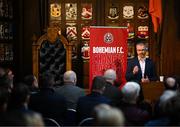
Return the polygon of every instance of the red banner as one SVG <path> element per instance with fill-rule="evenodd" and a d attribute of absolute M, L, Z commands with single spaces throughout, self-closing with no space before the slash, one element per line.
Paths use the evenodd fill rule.
<path fill-rule="evenodd" d="M 92 81 L 93 78 L 98 75 L 98 76 L 103 75 L 106 70 L 111 68 L 112 69 L 116 70 L 117 76 L 117 81 L 119 84 L 123 84 L 121 86 L 126 82 L 125 76 L 127 64 L 127 36 L 128 38 L 127 28 L 117 27 L 90 27 L 90 81 L 89 85 L 90 84 L 89 88 L 91 89 L 91 85 Z"/>

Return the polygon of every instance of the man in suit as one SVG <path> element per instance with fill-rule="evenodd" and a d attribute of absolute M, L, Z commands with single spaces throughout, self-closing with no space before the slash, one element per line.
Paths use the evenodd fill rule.
<path fill-rule="evenodd" d="M 135 81 L 139 83 L 141 82 L 145 83 L 146 82 L 154 81 L 158 80 L 156 73 L 155 66 L 153 62 L 150 58 L 146 58 L 145 53 L 146 53 L 145 48 L 145 44 L 142 42 L 140 42 L 136 44 L 137 57 L 134 58 L 128 61 L 128 65 L 126 73 L 126 80 L 129 81 Z"/>
<path fill-rule="evenodd" d="M 29 108 L 42 114 L 44 118 L 50 118 L 55 119 L 59 124 L 59 122 L 61 123 L 64 119 L 67 108 L 67 104 L 66 99 L 62 96 L 56 93 L 53 87 L 55 81 L 54 80 L 54 76 L 47 72 L 48 73 L 44 73 L 40 78 L 40 91 L 32 95 L 31 95 L 30 99 Z"/>
<path fill-rule="evenodd" d="M 99 104 L 110 104 L 111 102 L 110 100 L 102 95 L 104 91 L 106 83 L 105 79 L 101 76 L 97 76 L 93 78 L 91 93 L 83 97 L 80 97 L 77 104 L 77 112 L 78 122 L 79 122 L 86 118 L 91 117 L 92 117 L 92 112 L 95 106 Z"/>
<path fill-rule="evenodd" d="M 64 83 L 63 86 L 60 87 L 56 89 L 56 92 L 61 95 L 65 97 L 67 102 L 67 106 L 69 109 L 73 109 L 76 110 L 77 102 L 79 98 L 80 97 L 85 96 L 85 92 L 81 87 L 80 89 L 77 85 L 76 87 L 77 77 L 75 72 L 70 70 L 71 71 L 66 71 L 64 74 L 63 79 Z"/>
<path fill-rule="evenodd" d="M 119 91 L 118 87 L 114 86 L 116 85 L 114 84 L 117 77 L 116 75 L 116 71 L 112 69 L 107 69 L 104 73 L 104 77 L 106 81 L 106 84 L 105 89 L 103 93 L 104 96 L 108 98 L 112 101 L 112 105 L 114 106 L 118 106 L 119 105 L 122 98 L 122 94 L 120 90 Z"/>

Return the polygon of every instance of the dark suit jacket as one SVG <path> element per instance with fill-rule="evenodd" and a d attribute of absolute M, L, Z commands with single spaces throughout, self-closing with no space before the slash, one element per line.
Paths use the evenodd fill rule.
<path fill-rule="evenodd" d="M 77 105 L 77 116 L 78 122 L 79 122 L 84 119 L 90 117 L 92 117 L 92 112 L 95 106 L 99 104 L 110 104 L 110 100 L 107 98 L 103 96 L 99 93 L 95 92 L 92 92 L 92 93 L 86 96 L 82 97 L 79 98 Z"/>
<path fill-rule="evenodd" d="M 128 63 L 126 74 L 126 80 L 129 81 L 135 81 L 139 83 L 141 82 L 142 74 L 142 72 L 140 66 L 139 61 L 137 57 L 134 58 L 129 60 Z M 155 66 L 153 62 L 150 58 L 146 58 L 145 63 L 145 72 L 144 77 L 148 76 L 148 77 L 150 81 L 155 81 L 159 78 L 157 78 Z M 133 73 L 133 69 L 136 65 L 137 67 L 138 65 L 139 69 L 138 73 L 134 75 Z"/>
<path fill-rule="evenodd" d="M 56 92 L 62 96 L 64 96 L 66 99 L 67 103 L 67 107 L 71 109 L 75 109 L 76 111 L 77 102 L 79 98 L 79 97 L 84 96 L 85 96 L 85 91 L 82 89 L 72 84 L 64 84 L 64 85 L 56 89 Z"/>
<path fill-rule="evenodd" d="M 67 109 L 66 101 L 64 97 L 56 93 L 55 92 L 52 88 L 44 88 L 40 90 L 41 91 L 37 93 L 32 95 L 30 99 L 29 108 L 42 114 L 44 118 L 45 117 L 52 118 L 58 121 L 58 122 L 62 122 Z"/>
<path fill-rule="evenodd" d="M 115 86 L 108 82 L 107 83 L 107 84 L 103 93 L 104 96 L 110 99 L 113 106 L 118 106 L 120 104 L 122 97 L 122 92 Z"/>
<path fill-rule="evenodd" d="M 126 102 L 122 103 L 121 107 L 120 108 L 122 111 L 125 117 L 126 121 L 126 126 L 142 126 L 150 119 L 150 115 L 149 114 L 146 110 L 139 108 L 137 104 L 133 104 L 125 103 Z"/>

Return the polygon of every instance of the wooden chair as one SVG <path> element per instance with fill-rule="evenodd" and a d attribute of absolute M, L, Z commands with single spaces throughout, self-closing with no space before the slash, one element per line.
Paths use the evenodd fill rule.
<path fill-rule="evenodd" d="M 54 45 L 58 45 L 52 50 L 59 50 L 59 52 L 61 52 L 62 51 L 58 49 L 59 47 L 63 49 L 65 49 L 65 53 L 59 53 L 50 54 L 52 57 L 55 57 L 52 55 L 66 55 L 64 56 L 65 60 L 65 64 L 64 71 L 71 70 L 72 65 L 71 61 L 72 55 L 72 44 L 68 42 L 64 36 L 60 34 L 59 35 L 59 31 L 57 27 L 50 27 L 46 30 L 48 31 L 38 39 L 33 39 L 32 50 L 32 58 L 33 74 L 38 78 L 39 78 L 41 69 L 42 68 L 41 61 L 41 57 L 44 57 L 44 60 L 50 59 L 51 58 L 47 58 L 47 55 L 50 55 L 47 52 L 43 54 L 42 48 L 46 47 L 46 44 L 51 45 L 56 44 Z M 56 72 L 57 70 L 58 69 L 53 70 Z M 52 58 L 53 61 L 55 59 L 53 58 Z M 61 72 L 62 74 L 65 72 Z M 53 68 L 53 66 L 50 67 Z M 56 63 L 56 58 L 55 61 Z M 54 64 L 53 62 L 52 64 Z M 55 64 L 54 66 L 56 66 Z"/>
<path fill-rule="evenodd" d="M 64 124 L 66 126 L 76 126 L 77 122 L 76 119 L 77 121 L 77 116 L 76 111 L 77 110 L 68 108 L 66 112 Z"/>
<path fill-rule="evenodd" d="M 79 124 L 78 126 L 81 127 L 93 126 L 94 120 L 94 118 L 90 117 L 83 119 Z"/>
<path fill-rule="evenodd" d="M 54 127 L 61 127 L 62 125 L 55 120 L 51 118 L 44 118 L 45 127 L 48 126 L 46 127 L 51 127 L 49 126 Z"/>

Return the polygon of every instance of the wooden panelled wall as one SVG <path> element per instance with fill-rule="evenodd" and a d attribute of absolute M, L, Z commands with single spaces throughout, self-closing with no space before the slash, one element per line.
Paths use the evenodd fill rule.
<path fill-rule="evenodd" d="M 49 16 L 48 11 L 49 11 L 48 7 L 49 1 L 47 0 L 36 0 L 26 1 L 20 0 L 16 3 L 18 3 L 18 7 L 16 8 L 17 12 L 16 16 L 17 18 L 17 22 L 21 24 L 18 25 L 17 34 L 18 38 L 17 42 L 16 51 L 16 59 L 17 57 L 16 64 L 17 65 L 16 72 L 20 79 L 27 74 L 32 73 L 32 62 L 31 57 L 32 51 L 31 47 L 32 43 L 32 36 L 35 34 L 38 38 L 42 34 L 44 29 L 46 29 L 49 24 Z M 180 49 L 179 51 L 180 43 L 178 40 L 167 39 L 170 35 L 172 38 L 176 38 L 175 30 L 175 26 L 171 27 L 172 23 L 166 26 L 167 31 L 164 34 L 164 36 L 168 37 L 161 41 L 167 42 L 165 43 L 169 45 L 158 46 L 156 35 L 150 32 L 149 44 L 150 56 L 155 62 L 157 66 L 158 74 L 170 75 L 174 74 L 176 75 L 180 75 Z M 106 19 L 107 7 L 115 3 L 123 4 L 128 2 L 132 3 L 137 6 L 139 4 L 144 2 L 148 5 L 148 0 L 59 0 L 63 3 L 68 2 L 76 2 L 79 4 L 82 2 L 92 2 L 95 7 L 93 10 L 94 15 L 92 25 L 96 25 L 101 26 L 108 25 L 108 21 Z M 88 62 L 83 62 L 81 58 L 81 40 L 78 40 L 78 59 L 73 60 L 73 68 L 77 73 L 79 78 L 78 83 L 82 87 L 88 87 Z M 166 16 L 172 20 L 174 20 L 173 16 L 170 14 L 175 12 L 172 10 L 165 9 L 171 13 L 166 12 Z M 65 28 L 65 23 L 62 26 L 62 34 L 66 37 Z M 171 3 L 167 3 L 168 0 L 165 0 L 165 4 L 174 4 L 173 1 L 168 1 Z M 150 22 L 150 31 L 152 31 L 152 25 Z M 159 48 L 161 48 L 161 54 L 159 54 Z M 79 27 L 77 31 L 82 31 Z M 78 22 L 79 26 L 81 22 Z M 59 1 L 55 0 L 53 1 Z M 123 10 L 118 10 L 121 11 Z"/>

